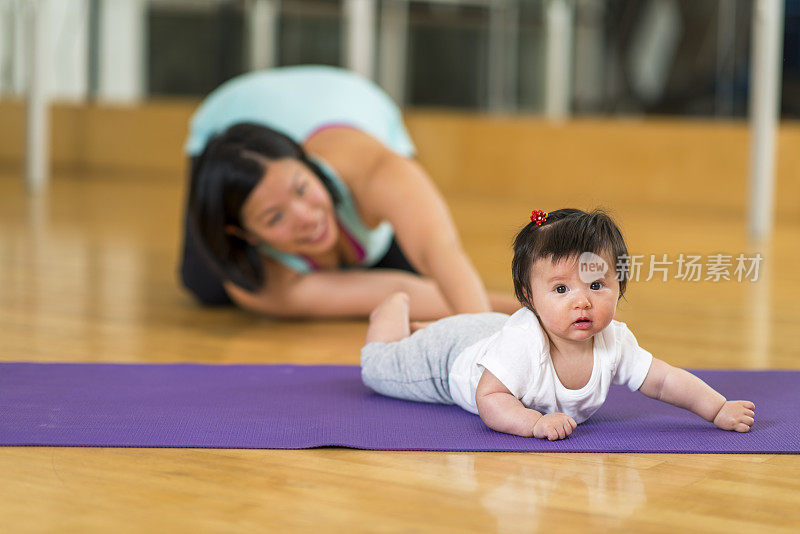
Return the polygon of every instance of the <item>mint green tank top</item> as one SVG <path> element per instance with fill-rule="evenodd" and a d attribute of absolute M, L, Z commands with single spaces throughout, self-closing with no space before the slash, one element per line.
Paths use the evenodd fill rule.
<path fill-rule="evenodd" d="M 407 157 L 414 156 L 415 148 L 403 122 L 401 110 L 375 83 L 347 70 L 327 66 L 306 65 L 285 67 L 247 73 L 227 81 L 208 95 L 192 117 L 185 150 L 189 156 L 198 156 L 212 136 L 239 122 L 252 122 L 262 124 L 282 132 L 300 143 L 325 126 L 336 125 L 347 125 L 368 133 L 396 152 Z"/>

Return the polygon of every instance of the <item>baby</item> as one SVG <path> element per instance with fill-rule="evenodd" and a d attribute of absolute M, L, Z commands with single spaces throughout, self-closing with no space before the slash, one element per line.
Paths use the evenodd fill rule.
<path fill-rule="evenodd" d="M 627 248 L 620 231 L 611 218 L 601 210 L 588 213 L 577 209 L 563 209 L 549 213 L 534 211 L 530 221 L 515 238 L 512 268 L 515 293 L 523 308 L 510 316 L 498 313 L 463 314 L 445 318 L 411 333 L 408 296 L 400 292 L 390 296 L 372 312 L 365 345 L 361 351 L 362 379 L 367 386 L 383 395 L 417 401 L 458 405 L 480 416 L 487 426 L 503 433 L 554 440 L 564 439 L 603 404 L 611 384 L 621 384 L 651 397 L 689 410 L 722 429 L 746 433 L 754 423 L 754 403 L 747 401 L 729 401 L 694 375 L 659 360 L 640 347 L 625 323 L 614 320 L 615 308 L 627 285 Z"/>

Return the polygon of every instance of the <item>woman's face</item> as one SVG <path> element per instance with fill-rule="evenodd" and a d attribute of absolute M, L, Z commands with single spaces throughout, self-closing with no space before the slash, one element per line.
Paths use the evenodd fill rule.
<path fill-rule="evenodd" d="M 267 172 L 245 201 L 241 211 L 242 224 L 251 243 L 265 242 L 276 249 L 287 253 L 314 256 L 330 251 L 338 240 L 338 231 L 331 196 L 317 176 L 299 160 L 284 158 L 270 161 L 267 166 Z"/>

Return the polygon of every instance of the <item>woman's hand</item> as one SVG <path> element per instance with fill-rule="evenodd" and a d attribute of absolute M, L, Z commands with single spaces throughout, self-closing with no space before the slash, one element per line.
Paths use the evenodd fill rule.
<path fill-rule="evenodd" d="M 753 403 L 749 401 L 726 401 L 722 406 L 712 422 L 719 428 L 725 430 L 733 430 L 739 432 L 748 432 L 754 421 L 754 411 L 755 407 Z"/>
<path fill-rule="evenodd" d="M 546 438 L 550 441 L 564 439 L 570 435 L 577 425 L 573 418 L 563 413 L 552 413 L 541 416 L 536 423 L 533 430 L 533 437 L 542 439 Z"/>

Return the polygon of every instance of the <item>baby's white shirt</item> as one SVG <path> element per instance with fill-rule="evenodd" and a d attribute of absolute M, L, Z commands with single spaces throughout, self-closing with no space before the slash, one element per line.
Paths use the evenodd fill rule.
<path fill-rule="evenodd" d="M 510 316 L 500 331 L 469 346 L 456 357 L 449 375 L 449 383 L 453 401 L 466 410 L 477 414 L 476 391 L 483 370 L 487 369 L 527 407 L 545 414 L 559 412 L 570 415 L 578 424 L 586 420 L 604 403 L 611 384 L 625 385 L 632 391 L 638 390 L 647 375 L 653 358 L 651 354 L 639 346 L 633 334 L 624 323 L 614 320 L 593 338 L 593 366 L 590 379 L 584 387 L 576 390 L 565 388 L 556 374 L 550 354 L 549 341 L 535 314 L 525 307 Z"/>

